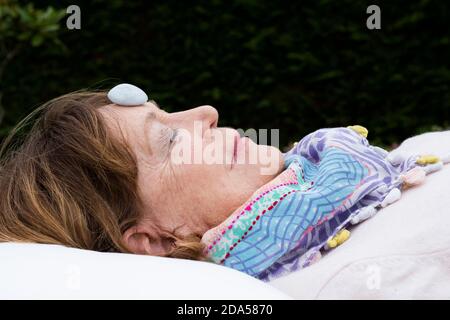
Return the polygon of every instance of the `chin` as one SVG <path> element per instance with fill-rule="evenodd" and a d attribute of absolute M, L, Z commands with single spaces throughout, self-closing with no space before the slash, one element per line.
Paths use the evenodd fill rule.
<path fill-rule="evenodd" d="M 267 154 L 267 157 L 261 158 L 260 169 L 260 174 L 266 177 L 267 181 L 269 181 L 275 177 L 279 174 L 284 170 L 284 160 L 283 156 L 281 152 L 278 148 L 271 146 L 260 146 L 262 154 Z"/>

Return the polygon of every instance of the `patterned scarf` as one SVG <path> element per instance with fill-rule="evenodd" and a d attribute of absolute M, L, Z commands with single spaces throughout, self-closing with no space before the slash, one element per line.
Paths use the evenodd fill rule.
<path fill-rule="evenodd" d="M 370 146 L 366 138 L 348 128 L 332 128 L 319 130 L 304 137 L 295 147 L 285 154 L 285 170 L 269 183 L 260 188 L 239 208 L 222 223 L 204 234 L 202 241 L 206 246 L 206 254 L 213 262 L 236 269 L 263 280 L 268 281 L 283 274 L 308 266 L 320 257 L 320 250 L 329 238 L 333 236 L 347 224 L 351 218 L 358 214 L 362 208 L 369 206 L 378 206 L 392 189 L 400 187 L 402 183 L 399 176 L 415 166 L 415 158 L 411 157 L 393 165 L 386 158 L 387 152 L 379 148 Z"/>

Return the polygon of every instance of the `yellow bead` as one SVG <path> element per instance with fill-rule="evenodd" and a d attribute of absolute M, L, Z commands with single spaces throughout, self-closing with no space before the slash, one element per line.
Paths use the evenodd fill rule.
<path fill-rule="evenodd" d="M 337 235 L 338 239 L 338 243 L 339 245 L 343 243 L 347 240 L 349 239 L 350 235 L 350 231 L 349 231 L 346 229 L 341 229 L 343 230 L 339 231 Z"/>
<path fill-rule="evenodd" d="M 346 127 L 356 132 L 362 136 L 366 138 L 367 138 L 368 134 L 368 130 L 364 127 L 359 125 L 355 125 Z"/>
<path fill-rule="evenodd" d="M 337 245 L 337 240 L 336 242 L 335 237 L 333 237 L 333 238 L 327 241 L 327 246 L 330 248 L 335 248 Z"/>
<path fill-rule="evenodd" d="M 348 240 L 350 236 L 350 232 L 346 229 L 342 229 L 333 237 L 329 240 L 327 242 L 327 246 L 330 248 L 334 248 Z"/>
<path fill-rule="evenodd" d="M 416 161 L 417 164 L 422 165 L 432 164 L 436 163 L 440 161 L 439 157 L 432 155 L 421 155 Z"/>

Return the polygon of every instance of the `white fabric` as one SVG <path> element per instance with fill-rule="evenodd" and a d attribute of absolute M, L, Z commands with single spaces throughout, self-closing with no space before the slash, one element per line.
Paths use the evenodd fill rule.
<path fill-rule="evenodd" d="M 320 261 L 309 267 L 271 281 L 270 284 L 298 299 L 450 299 L 450 163 L 440 171 L 430 174 L 423 185 L 404 191 L 399 201 L 381 210 L 372 218 L 353 228 L 350 239 L 342 245 L 326 254 Z M 394 152 L 404 155 L 423 154 L 434 154 L 442 157 L 450 155 L 450 131 L 436 133 L 429 133 L 408 139 Z"/>
<path fill-rule="evenodd" d="M 267 284 L 240 272 L 221 266 L 205 262 L 127 254 L 111 253 L 102 253 L 50 245 L 2 243 L 0 247 L 0 299 L 184 299 L 290 299 L 290 297 Z"/>

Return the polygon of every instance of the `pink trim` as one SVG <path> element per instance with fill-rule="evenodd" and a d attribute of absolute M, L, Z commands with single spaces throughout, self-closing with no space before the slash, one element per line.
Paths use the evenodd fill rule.
<path fill-rule="evenodd" d="M 264 195 L 276 189 L 284 186 L 293 185 L 298 185 L 297 175 L 294 169 L 289 168 L 285 171 L 290 171 L 290 173 L 294 175 L 296 181 L 290 181 L 293 177 L 286 177 L 288 181 L 271 187 L 256 198 L 252 200 L 249 200 L 240 208 L 245 207 L 239 214 L 235 212 L 230 215 L 230 217 L 235 216 L 232 221 L 230 225 L 227 225 L 225 221 L 223 226 L 218 225 L 218 234 L 213 241 L 213 245 L 209 245 L 205 251 L 207 255 L 215 244 L 221 240 L 223 236 L 226 232 L 226 230 L 231 229 L 235 222 L 247 211 L 251 211 L 251 206 Z M 302 175 L 303 181 L 304 179 L 303 169 L 300 167 Z M 255 191 L 257 194 L 259 190 Z M 261 189 L 265 187 L 263 186 Z M 231 226 L 231 228 L 228 227 Z"/>

